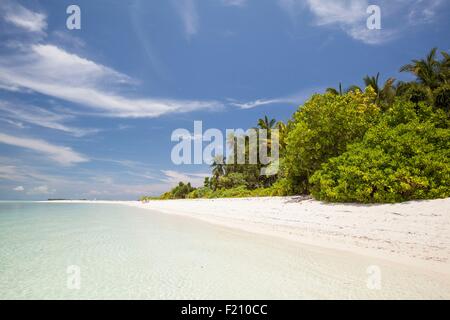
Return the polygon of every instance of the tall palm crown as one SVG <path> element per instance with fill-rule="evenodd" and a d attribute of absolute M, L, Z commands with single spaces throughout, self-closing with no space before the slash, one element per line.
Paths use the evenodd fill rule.
<path fill-rule="evenodd" d="M 217 156 L 213 161 L 211 165 L 213 177 L 219 177 L 224 175 L 225 173 L 225 159 L 222 157 L 224 156 Z"/>
<path fill-rule="evenodd" d="M 342 84 L 343 83 L 339 83 L 339 85 L 338 89 L 333 88 L 331 87 L 326 89 L 326 93 L 330 93 L 332 94 L 341 96 L 347 93 L 358 91 L 356 90 L 362 91 L 361 88 L 355 85 L 352 85 L 347 88 L 344 90 L 343 91 Z"/>
<path fill-rule="evenodd" d="M 416 60 L 412 60 L 412 63 L 405 65 L 401 67 L 400 72 L 409 72 L 414 74 L 418 79 L 421 83 L 433 89 L 437 88 L 441 81 L 441 72 L 442 66 L 440 62 L 436 58 L 437 48 L 433 48 L 428 54 L 425 59 Z M 443 63 L 445 64 L 445 54 Z"/>
<path fill-rule="evenodd" d="M 260 129 L 264 129 L 270 131 L 273 127 L 274 129 L 275 123 L 276 125 L 276 120 L 274 119 L 270 119 L 266 116 L 265 115 L 264 119 L 259 119 L 258 122 L 258 126 Z"/>
<path fill-rule="evenodd" d="M 386 81 L 382 87 L 379 86 L 379 79 L 380 73 L 376 73 L 378 74 L 375 76 L 366 76 L 363 80 L 365 84 L 366 87 L 371 86 L 374 90 L 377 95 L 377 101 L 380 102 L 384 102 L 389 103 L 395 96 L 395 91 L 394 84 L 395 80 L 394 78 L 390 78 L 386 80 Z"/>

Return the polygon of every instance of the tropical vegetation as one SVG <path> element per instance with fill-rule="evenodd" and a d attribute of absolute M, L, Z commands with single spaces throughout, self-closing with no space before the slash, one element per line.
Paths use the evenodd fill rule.
<path fill-rule="evenodd" d="M 272 196 L 310 194 L 316 199 L 335 202 L 388 203 L 419 199 L 445 198 L 450 196 L 450 55 L 444 51 L 439 54 L 435 47 L 422 59 L 413 60 L 400 68 L 400 72 L 410 73 L 416 79 L 406 82 L 388 78 L 384 83 L 380 83 L 380 74 L 363 77 L 364 89 L 353 85 L 344 90 L 340 83 L 338 89 L 329 88 L 323 93 L 314 95 L 302 105 L 286 123 L 265 117 L 257 121 L 256 130 L 267 129 L 268 137 L 266 143 L 270 153 L 271 134 L 278 134 L 280 151 L 279 172 L 271 176 L 260 175 L 261 170 L 272 164 L 264 165 L 259 161 L 255 164 L 239 164 L 219 156 L 211 164 L 212 175 L 206 178 L 202 187 L 194 188 L 188 183 L 181 182 L 177 187 L 162 195 L 160 199 Z M 248 160 L 250 150 L 247 136 L 232 136 L 227 139 L 230 147 L 234 149 L 236 158 L 238 138 L 245 142 L 244 158 Z"/>

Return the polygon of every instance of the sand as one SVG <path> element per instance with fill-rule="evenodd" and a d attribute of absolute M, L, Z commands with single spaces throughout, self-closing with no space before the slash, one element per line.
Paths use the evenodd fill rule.
<path fill-rule="evenodd" d="M 450 276 L 450 198 L 426 201 L 414 201 L 396 204 L 369 205 L 349 204 L 329 204 L 302 197 L 273 197 L 269 198 L 213 199 L 152 201 L 146 203 L 121 201 L 115 203 L 198 219 L 209 223 L 253 233 L 284 238 L 320 248 L 332 249 L 384 259 L 416 268 L 420 268 L 444 274 L 446 278 Z"/>

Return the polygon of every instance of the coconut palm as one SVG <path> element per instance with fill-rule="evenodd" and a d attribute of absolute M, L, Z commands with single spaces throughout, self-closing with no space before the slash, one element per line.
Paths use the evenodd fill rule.
<path fill-rule="evenodd" d="M 443 57 L 442 61 L 440 63 L 440 80 L 445 84 L 449 84 L 450 82 L 450 55 L 447 53 L 443 51 L 441 53 Z"/>
<path fill-rule="evenodd" d="M 278 131 L 278 136 L 280 149 L 283 151 L 285 149 L 286 145 L 287 127 L 287 126 L 284 122 L 280 121 L 276 124 L 276 128 Z"/>
<path fill-rule="evenodd" d="M 380 73 L 376 73 L 378 74 L 375 76 L 366 76 L 363 80 L 367 88 L 369 86 L 373 88 L 377 96 L 377 102 L 386 103 L 391 103 L 395 96 L 395 89 L 394 84 L 395 80 L 396 79 L 392 78 L 387 79 L 382 88 L 379 85 L 379 79 Z"/>
<path fill-rule="evenodd" d="M 361 91 L 362 91 L 361 88 L 355 85 L 352 85 L 347 88 L 348 89 L 343 90 L 342 88 L 342 84 L 340 82 L 338 90 L 334 88 L 330 88 L 332 87 L 326 89 L 326 93 L 330 93 L 335 95 L 339 95 L 341 96 L 350 92 Z"/>
<path fill-rule="evenodd" d="M 331 87 L 326 89 L 326 93 L 330 93 L 336 95 L 342 95 L 343 93 L 342 89 L 342 85 L 343 84 L 339 83 L 339 86 L 337 91 L 336 89 Z"/>
<path fill-rule="evenodd" d="M 436 58 L 437 48 L 433 48 L 428 54 L 425 59 L 416 60 L 412 60 L 412 62 L 401 67 L 399 72 L 409 72 L 415 75 L 420 83 L 432 89 L 436 88 L 440 85 L 441 81 L 441 64 Z M 445 64 L 445 55 L 443 61 Z"/>
<path fill-rule="evenodd" d="M 270 119 L 266 116 L 265 115 L 264 119 L 259 119 L 258 122 L 258 126 L 260 129 L 264 129 L 268 131 L 268 132 L 275 126 L 276 122 L 276 120 L 274 119 Z"/>
<path fill-rule="evenodd" d="M 225 174 L 225 159 L 223 156 L 219 155 L 220 156 L 216 156 L 211 165 L 213 175 L 216 179 Z"/>

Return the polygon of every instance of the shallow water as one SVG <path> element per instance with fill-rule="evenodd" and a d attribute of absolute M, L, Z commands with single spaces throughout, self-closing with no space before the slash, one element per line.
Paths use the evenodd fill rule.
<path fill-rule="evenodd" d="M 321 251 L 284 240 L 241 232 L 215 226 L 198 221 L 120 205 L 104 204 L 78 204 L 3 202 L 0 206 L 0 298 L 5 299 L 204 299 L 297 299 L 332 298 L 450 298 L 450 283 L 447 278 L 370 258 L 332 251 Z M 367 269 L 372 265 L 382 273 L 370 276 Z"/>

